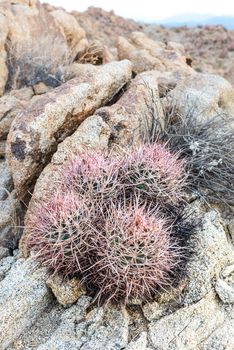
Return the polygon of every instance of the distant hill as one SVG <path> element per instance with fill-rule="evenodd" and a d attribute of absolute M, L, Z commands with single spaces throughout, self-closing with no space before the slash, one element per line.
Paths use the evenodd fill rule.
<path fill-rule="evenodd" d="M 175 16 L 159 22 L 158 23 L 168 27 L 175 27 L 187 25 L 187 26 L 192 27 L 199 25 L 222 25 L 228 29 L 233 29 L 234 31 L 234 16 L 214 16 L 206 14 L 202 15 L 194 14 L 185 14 L 183 15 Z"/>

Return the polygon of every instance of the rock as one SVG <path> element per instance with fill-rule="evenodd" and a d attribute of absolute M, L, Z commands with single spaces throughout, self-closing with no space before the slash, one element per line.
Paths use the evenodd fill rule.
<path fill-rule="evenodd" d="M 38 347 L 38 350 L 71 350 L 75 349 L 96 350 L 104 349 L 109 350 L 118 350 L 123 349 L 127 345 L 128 333 L 128 317 L 125 311 L 114 307 L 106 309 L 102 308 L 95 308 L 85 316 L 85 309 L 89 306 L 90 299 L 84 296 L 79 299 L 77 304 L 65 311 L 62 317 L 62 321 L 60 325 L 48 341 L 44 344 Z"/>
<path fill-rule="evenodd" d="M 8 33 L 8 24 L 6 19 L 5 16 L 0 13 L 0 26 L 1 30 L 0 35 L 0 96 L 2 96 L 5 90 L 5 86 L 7 81 L 8 75 L 8 71 L 6 63 L 7 54 L 5 49 L 5 45 Z M 0 119 L 1 121 L 1 117 Z"/>
<path fill-rule="evenodd" d="M 234 245 L 234 219 L 232 219 L 228 224 L 228 230 L 230 234 L 231 238 L 231 239 Z"/>
<path fill-rule="evenodd" d="M 6 257 L 10 256 L 10 252 L 8 248 L 5 248 L 0 246 L 0 260 Z"/>
<path fill-rule="evenodd" d="M 63 280 L 61 276 L 57 275 L 48 278 L 46 282 L 47 285 L 52 291 L 59 303 L 64 306 L 69 306 L 75 303 L 81 296 L 85 294 L 85 290 L 82 288 L 80 283 L 78 279 L 77 278 L 73 278 L 69 280 Z"/>
<path fill-rule="evenodd" d="M 133 340 L 127 345 L 126 350 L 147 350 L 147 334 L 146 332 L 142 332 L 138 337 L 139 338 L 135 340 L 135 339 Z"/>
<path fill-rule="evenodd" d="M 6 146 L 6 142 L 4 141 L 0 141 L 0 159 L 3 158 L 5 158 L 5 153 L 6 149 L 5 151 Z"/>
<path fill-rule="evenodd" d="M 168 350 L 166 349 L 175 350 L 187 350 L 198 349 L 201 343 L 207 339 L 218 327 L 222 326 L 225 320 L 225 312 L 216 301 L 214 293 L 211 291 L 202 300 L 195 304 L 181 309 L 170 315 L 162 318 L 160 320 L 151 322 L 149 326 L 149 339 L 153 346 L 159 350 Z"/>
<path fill-rule="evenodd" d="M 229 102 L 232 98 L 228 98 L 234 90 L 230 83 L 223 78 L 216 75 L 195 73 L 179 81 L 174 89 L 170 91 L 165 100 L 171 99 L 172 103 L 176 106 L 180 114 L 185 116 L 192 112 L 194 117 L 195 118 L 200 119 L 209 118 L 219 114 L 225 117 L 225 113 L 231 114 L 231 106 Z"/>
<path fill-rule="evenodd" d="M 76 78 L 68 82 L 48 93 L 44 95 L 22 114 L 15 119 L 8 136 L 7 147 L 7 160 L 12 174 L 15 187 L 18 195 L 25 191 L 29 183 L 39 176 L 40 172 L 49 160 L 56 149 L 57 145 L 76 130 L 78 126 L 85 118 L 93 113 L 96 109 L 104 104 L 114 96 L 131 77 L 131 63 L 128 61 L 110 63 L 101 67 L 94 76 L 86 76 L 81 78 Z"/>
<path fill-rule="evenodd" d="M 88 38 L 93 41 L 99 40 L 102 44 L 107 45 L 112 48 L 115 44 L 116 39 L 119 35 L 126 36 L 132 32 L 137 30 L 141 30 L 142 25 L 132 20 L 126 19 L 117 15 L 112 11 L 108 12 L 100 8 L 93 7 L 89 7 L 86 11 L 82 12 L 73 11 L 71 14 L 76 18 L 78 22 L 85 31 Z"/>
<path fill-rule="evenodd" d="M 26 106 L 26 103 L 20 101 L 20 100 L 13 96 L 7 95 L 5 95 L 0 98 L 0 140 L 6 139 L 8 133 L 12 122 L 16 116 L 21 110 L 22 108 Z"/>
<path fill-rule="evenodd" d="M 15 193 L 13 190 L 4 200 L 0 200 L 0 214 L 1 212 L 0 219 L 0 246 L 2 246 L 10 249 L 14 249 L 18 243 L 18 241 L 21 235 L 22 229 L 23 210 L 21 205 L 15 197 Z"/>
<path fill-rule="evenodd" d="M 134 32 L 130 35 L 130 39 L 128 40 L 122 37 L 119 37 L 117 43 L 118 54 L 120 59 L 130 59 L 133 63 L 133 71 L 137 73 L 150 70 L 157 70 L 162 72 L 169 71 L 182 71 L 186 74 L 190 74 L 194 71 L 187 65 L 186 57 L 181 55 L 181 48 L 177 49 L 176 45 L 172 47 L 172 45 L 168 46 L 161 42 L 157 42 L 153 40 L 148 38 L 144 33 L 140 32 Z"/>
<path fill-rule="evenodd" d="M 217 293 L 221 300 L 225 303 L 230 303 L 228 304 L 234 303 L 234 283 L 231 284 L 233 285 L 230 285 L 225 281 L 221 279 L 218 279 L 215 286 L 215 289 Z"/>
<path fill-rule="evenodd" d="M 52 76 L 59 72 L 59 66 L 63 65 L 68 48 L 64 33 L 61 28 L 55 20 L 44 8 L 38 0 L 31 1 L 5 1 L 1 2 L 0 13 L 4 18 L 7 30 L 5 47 L 7 51 L 7 57 L 10 58 L 7 62 L 8 70 L 8 76 L 4 86 L 8 90 L 27 85 L 32 85 L 44 79 L 50 81 L 54 80 Z M 5 62 L 2 62 L 1 68 L 4 67 Z M 46 71 L 47 77 L 42 75 Z"/>
<path fill-rule="evenodd" d="M 198 231 L 194 238 L 195 250 L 195 254 L 188 267 L 188 276 L 189 282 L 185 292 L 183 302 L 186 304 L 190 304 L 198 301 L 204 297 L 212 288 L 213 279 L 218 278 L 222 268 L 234 261 L 234 253 L 232 248 L 227 239 L 222 223 L 221 218 L 215 210 L 213 210 L 203 215 L 202 229 Z"/>
<path fill-rule="evenodd" d="M 18 89 L 14 89 L 9 92 L 9 96 L 15 97 L 17 99 L 22 102 L 23 101 L 27 102 L 31 100 L 34 95 L 34 92 L 32 87 L 23 87 L 25 88 Z"/>
<path fill-rule="evenodd" d="M 38 0 L 29 0 L 23 1 L 16 0 L 11 2 L 5 1 L 2 2 L 0 12 L 5 18 L 7 22 L 8 28 L 8 39 L 14 44 L 21 41 L 29 40 L 38 38 L 42 34 L 46 35 L 50 31 L 56 33 L 58 39 L 63 36 L 59 29 L 53 18 L 53 17 L 48 14 Z M 47 28 L 45 28 L 45 23 L 47 23 Z"/>
<path fill-rule="evenodd" d="M 46 273 L 44 269 L 39 268 L 30 260 L 26 260 L 20 259 L 12 266 L 7 276 L 1 281 L 0 286 L 0 349 L 4 350 L 28 328 L 32 325 L 35 321 L 48 306 L 52 299 L 51 295 L 48 290 L 45 283 L 46 278 Z"/>
<path fill-rule="evenodd" d="M 135 73 L 139 73 L 150 70 L 158 70 L 162 71 L 163 69 L 163 65 L 160 60 L 156 57 L 152 57 L 147 50 L 142 49 L 138 49 L 125 38 L 123 37 L 119 37 L 117 43 L 117 47 L 120 60 L 122 57 L 126 57 L 133 62 L 133 70 Z"/>
<path fill-rule="evenodd" d="M 38 83 L 33 86 L 33 90 L 36 96 L 37 95 L 41 95 L 46 93 L 51 90 L 51 87 L 48 86 L 47 87 L 45 83 L 41 82 Z"/>
<path fill-rule="evenodd" d="M 5 162 L 0 162 L 0 201 L 5 200 L 8 196 L 8 194 L 12 191 L 13 187 L 13 184 L 11 176 Z"/>
<path fill-rule="evenodd" d="M 233 333 L 234 325 L 234 320 L 230 318 L 220 327 L 216 330 L 209 336 L 207 340 L 205 340 L 202 344 L 202 350 L 231 350 L 233 349 L 234 339 L 234 331 Z"/>
<path fill-rule="evenodd" d="M 144 305 L 142 309 L 144 315 L 148 321 L 157 320 L 159 319 L 167 313 L 168 308 L 168 304 L 161 304 L 156 301 L 153 302 L 149 303 L 148 303 Z"/>
<path fill-rule="evenodd" d="M 74 16 L 65 12 L 64 10 L 59 9 L 57 10 L 51 11 L 50 13 L 62 28 L 63 32 L 64 31 L 67 42 L 73 54 L 74 59 L 80 51 L 81 53 L 81 46 L 79 46 L 80 41 L 85 38 L 85 32 L 79 25 L 77 21 Z"/>
<path fill-rule="evenodd" d="M 233 264 L 223 268 L 220 274 L 220 278 L 217 279 L 215 286 L 215 290 L 219 297 L 223 302 L 224 303 L 233 304 L 234 302 L 234 264 Z M 234 258 L 233 261 L 234 263 Z"/>
<path fill-rule="evenodd" d="M 234 263 L 233 265 L 226 266 L 226 267 L 222 269 L 224 270 L 222 270 L 220 275 L 224 278 L 226 278 L 233 274 L 234 274 Z"/>
<path fill-rule="evenodd" d="M 0 262 L 0 282 L 5 278 L 7 274 L 10 270 L 13 264 L 15 263 L 16 259 L 14 256 L 6 256 L 8 257 L 3 257 Z M 1 247 L 0 249 L 5 249 Z"/>
<path fill-rule="evenodd" d="M 2 246 L 6 247 L 9 242 L 13 239 L 14 235 L 12 231 L 12 227 L 14 224 L 14 213 L 16 206 L 16 201 L 13 195 L 9 195 L 5 200 L 1 200 L 0 203 L 0 210 L 1 214 L 0 219 L 0 246 Z"/>
<path fill-rule="evenodd" d="M 104 121 L 99 115 L 95 115 L 86 119 L 73 134 L 72 136 L 66 138 L 58 147 L 57 151 L 54 155 L 50 164 L 50 166 L 55 165 L 60 165 L 71 156 L 77 154 L 77 152 L 88 149 L 96 149 L 103 150 L 108 148 L 109 139 L 111 134 L 111 129 Z M 52 171 L 56 171 L 54 166 Z"/>
<path fill-rule="evenodd" d="M 90 64 L 83 64 L 75 62 L 73 63 L 67 67 L 66 68 L 67 80 L 68 80 L 72 78 L 77 77 L 77 78 L 81 76 L 95 73 L 99 68 L 100 67 Z"/>
<path fill-rule="evenodd" d="M 133 79 L 117 102 L 111 106 L 102 108 L 96 111 L 95 115 L 101 116 L 106 123 L 111 127 L 111 136 L 109 144 L 109 147 L 113 147 L 116 145 L 123 147 L 139 143 L 144 138 L 148 138 L 154 122 L 155 124 L 155 128 L 159 129 L 163 127 L 164 123 L 164 116 L 159 97 L 158 84 L 158 73 L 153 71 L 139 74 L 135 79 Z"/>

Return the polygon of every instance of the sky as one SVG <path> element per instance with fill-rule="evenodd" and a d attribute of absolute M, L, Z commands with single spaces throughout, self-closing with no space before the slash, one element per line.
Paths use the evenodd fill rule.
<path fill-rule="evenodd" d="M 192 13 L 199 14 L 223 15 L 234 16 L 234 0 L 41 0 L 56 6 L 61 6 L 68 10 L 85 11 L 90 6 L 100 7 L 108 11 L 113 10 L 117 14 L 127 18 L 132 18 L 136 20 L 143 20 L 147 21 L 160 20 L 172 17 L 176 15 Z"/>

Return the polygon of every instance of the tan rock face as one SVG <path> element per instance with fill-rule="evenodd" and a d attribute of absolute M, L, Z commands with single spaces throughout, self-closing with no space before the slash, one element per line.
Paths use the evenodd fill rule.
<path fill-rule="evenodd" d="M 0 98 L 0 140 L 6 139 L 8 133 L 10 129 L 11 124 L 15 117 L 21 110 L 26 104 L 23 100 L 22 102 L 15 97 L 9 95 L 5 95 Z"/>
<path fill-rule="evenodd" d="M 104 107 L 96 111 L 95 115 L 101 116 L 106 123 L 111 127 L 111 138 L 109 144 L 110 147 L 117 145 L 122 147 L 136 144 L 144 137 L 148 137 L 154 121 L 156 122 L 158 128 L 162 127 L 164 122 L 164 116 L 159 97 L 158 82 L 158 73 L 153 71 L 142 73 L 132 80 L 127 89 L 116 103 L 109 107 Z"/>
<path fill-rule="evenodd" d="M 65 281 L 58 275 L 54 275 L 56 276 L 50 276 L 46 282 L 47 285 L 52 291 L 59 303 L 64 306 L 70 306 L 76 302 L 81 296 L 85 294 L 85 290 L 82 288 L 80 283 L 78 279 L 77 278 L 73 278 L 69 280 Z"/>
<path fill-rule="evenodd" d="M 179 111 L 183 115 L 187 115 L 193 111 L 193 116 L 202 119 L 211 117 L 215 115 L 227 113 L 234 116 L 234 105 L 232 99 L 234 95 L 234 90 L 231 84 L 226 80 L 220 76 L 209 74 L 203 74 L 194 72 L 193 74 L 181 79 L 177 84 L 175 88 L 171 90 L 166 99 L 166 101 L 170 100 L 175 105 L 176 105 Z"/>
<path fill-rule="evenodd" d="M 5 17 L 0 12 L 0 29 L 1 27 L 0 36 L 0 96 L 4 93 L 5 87 L 7 81 L 8 75 L 8 71 L 6 63 L 7 54 L 5 48 L 5 44 L 8 33 L 8 23 Z"/>
<path fill-rule="evenodd" d="M 105 103 L 112 98 L 131 77 L 131 63 L 128 61 L 114 62 L 103 66 L 94 74 L 89 75 L 71 80 L 60 87 L 44 95 L 27 109 L 16 117 L 9 133 L 7 147 L 7 158 L 10 170 L 12 172 L 14 184 L 18 194 L 22 193 L 26 185 L 39 175 L 40 172 L 51 156 L 60 142 L 73 133 L 84 119 Z"/>
<path fill-rule="evenodd" d="M 55 10 L 50 12 L 50 13 L 56 21 L 62 28 L 65 34 L 67 42 L 72 52 L 73 57 L 74 57 L 81 51 L 82 47 L 83 46 L 79 44 L 81 40 L 85 38 L 85 32 L 79 25 L 76 19 L 70 14 L 69 14 L 62 10 Z"/>
<path fill-rule="evenodd" d="M 3 93 L 4 89 L 19 88 L 24 85 L 28 85 L 30 80 L 33 80 L 40 70 L 37 65 L 40 65 L 48 70 L 47 74 L 55 74 L 58 69 L 59 65 L 62 65 L 66 55 L 69 56 L 69 52 L 63 28 L 55 20 L 44 8 L 38 0 L 26 1 L 5 1 L 1 2 L 0 11 L 0 25 L 1 29 L 0 40 L 0 95 Z"/>
<path fill-rule="evenodd" d="M 133 70 L 138 73 L 145 71 L 154 69 L 160 71 L 177 71 L 181 70 L 188 74 L 192 72 L 192 68 L 188 66 L 186 61 L 186 57 L 181 54 L 181 47 L 177 48 L 175 44 L 174 47 L 172 44 L 168 45 L 149 39 L 146 35 L 140 32 L 134 32 L 130 35 L 130 39 L 128 40 L 120 36 L 117 41 L 118 54 L 120 59 L 127 58 L 133 62 Z"/>

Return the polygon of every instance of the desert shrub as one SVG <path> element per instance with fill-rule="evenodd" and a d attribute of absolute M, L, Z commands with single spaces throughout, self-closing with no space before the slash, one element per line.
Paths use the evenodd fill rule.
<path fill-rule="evenodd" d="M 27 221 L 27 235 L 24 242 L 27 250 L 33 252 L 33 256 L 53 273 L 59 272 L 65 277 L 77 276 L 98 302 L 127 302 L 133 299 L 149 300 L 162 291 L 176 286 L 186 271 L 186 263 L 189 257 L 189 236 L 192 230 L 189 219 L 183 217 L 184 199 L 184 188 L 186 180 L 183 161 L 181 161 L 162 144 L 153 144 L 130 150 L 118 154 L 98 151 L 90 151 L 82 152 L 65 163 L 61 170 L 61 182 L 57 184 L 56 192 L 47 200 L 36 205 Z"/>
<path fill-rule="evenodd" d="M 89 63 L 95 65 L 101 65 L 103 62 L 103 58 L 104 54 L 102 46 L 97 42 L 91 42 L 87 48 L 83 51 L 78 54 L 75 58 L 75 61 L 79 63 L 85 64 Z"/>
<path fill-rule="evenodd" d="M 65 72 L 65 68 L 71 61 L 70 53 L 65 42 L 54 35 L 50 34 L 46 36 L 42 36 L 34 40 L 32 39 L 18 42 L 13 44 L 9 40 L 6 45 L 6 49 L 8 54 L 7 63 L 9 74 L 6 89 L 18 89 L 25 86 L 32 86 L 40 82 L 44 83 L 48 86 L 55 87 L 60 85 L 64 80 Z"/>
<path fill-rule="evenodd" d="M 234 159 L 233 154 L 234 144 L 233 121 L 234 119 L 225 114 L 216 114 L 211 118 L 207 118 L 202 116 L 198 117 L 194 115 L 193 110 L 186 115 L 181 116 L 176 112 L 176 108 L 174 108 L 166 113 L 166 117 L 164 130 L 157 131 L 152 137 L 151 141 L 157 141 L 166 142 L 172 152 L 179 152 L 180 158 L 186 160 L 185 166 L 189 175 L 188 179 L 191 185 L 190 190 L 199 197 L 207 201 L 218 202 L 223 202 L 227 204 L 233 204 L 234 192 Z"/>

